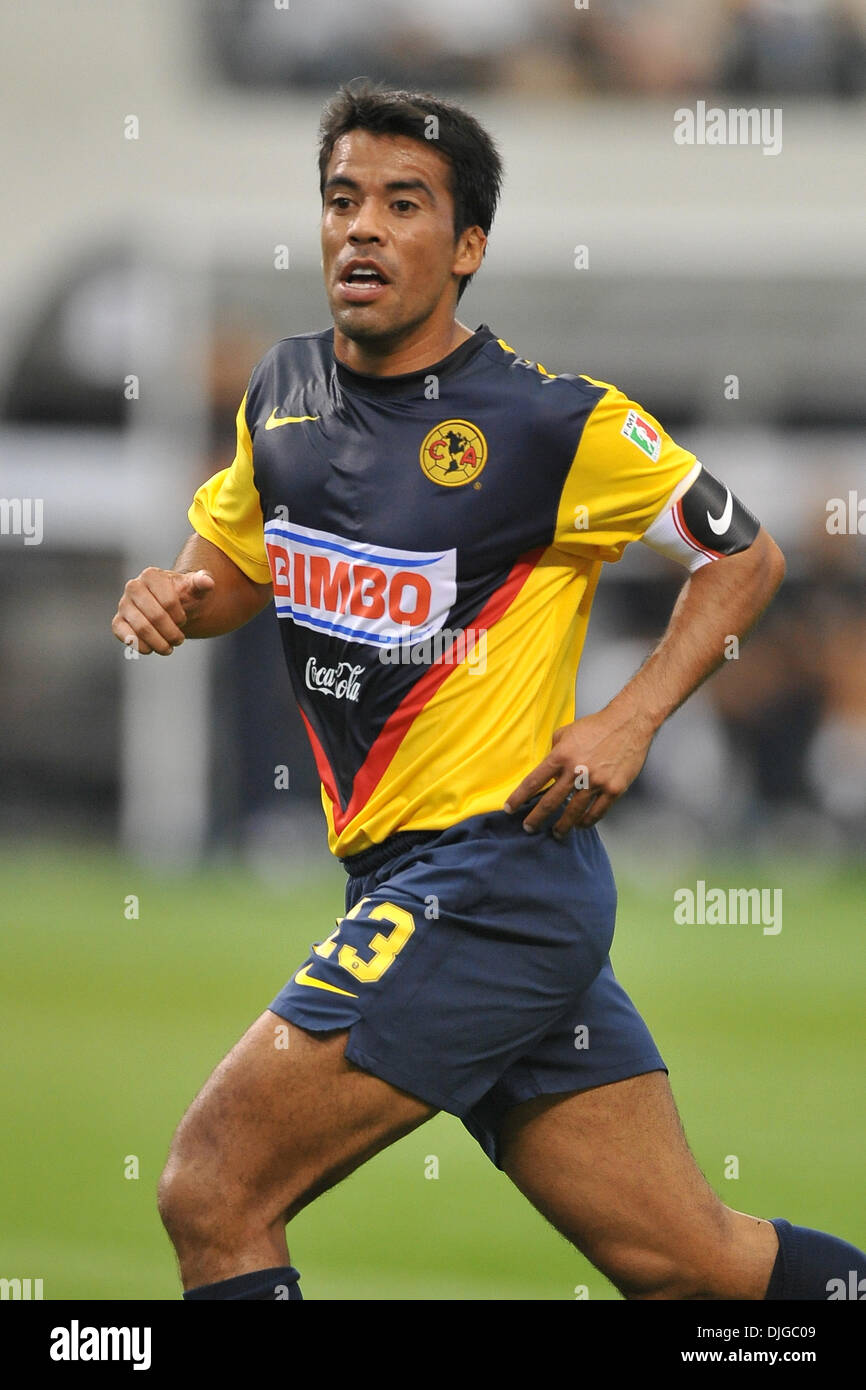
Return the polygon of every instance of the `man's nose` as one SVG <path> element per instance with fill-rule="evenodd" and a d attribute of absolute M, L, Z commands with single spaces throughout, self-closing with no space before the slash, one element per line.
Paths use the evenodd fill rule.
<path fill-rule="evenodd" d="M 384 238 L 384 232 L 374 207 L 368 202 L 364 202 L 358 209 L 355 217 L 348 230 L 348 239 L 354 244 L 369 242 L 381 242 Z"/>

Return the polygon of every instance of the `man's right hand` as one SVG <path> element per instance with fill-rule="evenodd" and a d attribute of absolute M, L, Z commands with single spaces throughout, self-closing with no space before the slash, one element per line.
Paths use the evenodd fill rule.
<path fill-rule="evenodd" d="M 185 640 L 184 629 L 189 621 L 197 616 L 206 598 L 215 588 L 215 579 L 206 569 L 199 569 L 191 573 L 147 567 L 138 577 L 127 582 L 111 625 L 114 635 L 122 642 L 135 648 L 143 655 L 153 653 L 168 655 Z"/>

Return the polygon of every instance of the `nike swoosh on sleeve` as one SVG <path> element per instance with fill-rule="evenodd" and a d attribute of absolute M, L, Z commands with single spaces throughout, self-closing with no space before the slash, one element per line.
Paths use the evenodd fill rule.
<path fill-rule="evenodd" d="M 715 534 L 721 536 L 727 531 L 731 523 L 733 508 L 733 498 L 729 488 L 726 487 L 726 502 L 722 513 L 719 518 L 713 518 L 707 510 L 707 521 L 710 527 Z"/>
<path fill-rule="evenodd" d="M 270 430 L 289 423 L 318 420 L 318 416 L 305 415 L 299 416 L 278 416 L 274 408 L 265 424 L 265 429 Z"/>
<path fill-rule="evenodd" d="M 309 975 L 310 966 L 306 965 L 297 972 L 294 978 L 295 983 L 302 984 L 354 998 L 358 998 L 358 995 L 346 990 L 341 989 L 327 982 L 318 979 Z"/>

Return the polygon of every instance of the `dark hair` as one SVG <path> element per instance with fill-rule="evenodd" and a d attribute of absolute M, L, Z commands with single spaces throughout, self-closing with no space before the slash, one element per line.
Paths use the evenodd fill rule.
<path fill-rule="evenodd" d="M 442 100 L 429 94 L 389 89 L 371 84 L 365 79 L 357 79 L 342 86 L 323 111 L 319 134 L 319 156 L 320 191 L 323 197 L 327 167 L 337 139 L 354 129 L 363 129 L 374 134 L 403 135 L 435 148 L 447 158 L 451 167 L 450 189 L 454 205 L 454 240 L 468 227 L 479 225 L 487 235 L 493 222 L 502 182 L 502 162 L 493 140 L 474 117 L 454 103 Z M 458 302 L 473 275 L 461 276 L 457 298 Z M 437 125 L 429 123 L 432 116 Z"/>

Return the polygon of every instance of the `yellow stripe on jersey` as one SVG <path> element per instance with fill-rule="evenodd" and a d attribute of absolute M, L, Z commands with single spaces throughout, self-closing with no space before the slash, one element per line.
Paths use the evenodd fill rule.
<path fill-rule="evenodd" d="M 570 560 L 550 546 L 543 551 L 509 607 L 486 634 L 486 660 L 482 670 L 479 647 L 452 670 L 408 728 L 391 761 L 358 814 L 337 835 L 331 801 L 323 788 L 322 794 L 331 851 L 340 856 L 358 852 L 400 830 L 445 828 L 473 815 L 499 809 L 524 776 L 550 752 L 552 732 L 574 719 L 576 674 L 601 564 L 584 559 Z"/>
<path fill-rule="evenodd" d="M 539 361 L 533 364 L 538 371 L 543 375 L 551 379 L 556 379 L 557 374 L 548 371 Z M 497 338 L 497 343 L 504 351 L 512 355 L 517 356 L 516 352 L 503 338 Z"/>
<path fill-rule="evenodd" d="M 676 444 L 656 419 L 612 385 L 583 375 L 583 379 L 606 390 L 586 422 L 560 498 L 554 544 L 568 554 L 613 562 L 619 560 L 627 544 L 640 538 L 660 512 L 681 480 L 696 465 L 695 455 Z M 643 445 L 623 432 L 632 416 L 636 417 L 636 432 Z"/>
<path fill-rule="evenodd" d="M 255 583 L 270 583 L 271 576 L 264 545 L 263 531 L 264 525 L 260 501 L 253 474 L 252 443 L 246 419 L 246 393 L 237 414 L 237 446 L 234 460 L 229 467 L 215 474 L 198 489 L 188 512 L 189 519 L 196 531 L 221 549 Z"/>

